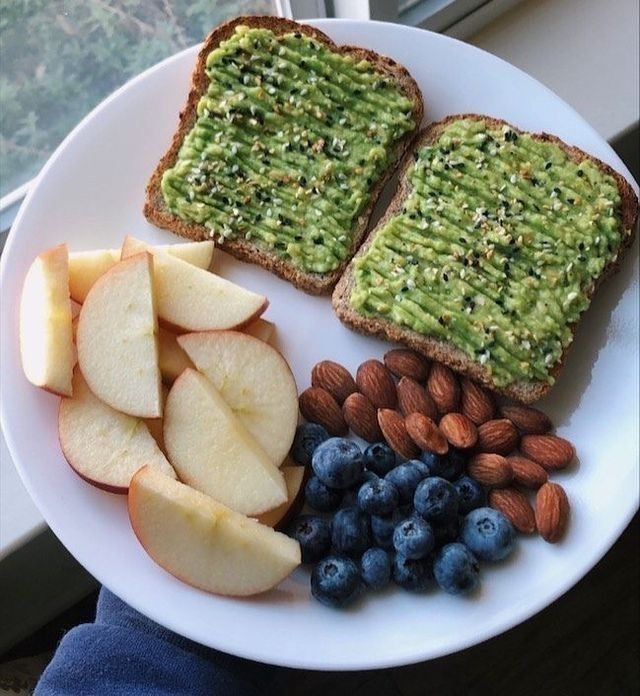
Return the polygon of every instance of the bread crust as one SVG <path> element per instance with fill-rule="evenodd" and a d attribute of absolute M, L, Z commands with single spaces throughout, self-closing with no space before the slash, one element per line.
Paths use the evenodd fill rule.
<path fill-rule="evenodd" d="M 186 105 L 179 115 L 179 124 L 169 148 L 156 167 L 147 185 L 144 214 L 149 222 L 192 240 L 210 239 L 209 231 L 205 226 L 182 220 L 166 207 L 160 186 L 163 173 L 175 164 L 182 141 L 195 124 L 197 103 L 209 84 L 205 69 L 207 56 L 219 44 L 233 35 L 236 26 L 240 25 L 271 30 L 276 36 L 294 31 L 303 33 L 326 45 L 335 53 L 350 54 L 360 59 L 367 59 L 379 70 L 392 76 L 403 92 L 413 103 L 412 113 L 416 126 L 395 144 L 391 164 L 372 190 L 370 203 L 355 222 L 351 244 L 344 262 L 331 273 L 318 273 L 304 272 L 273 252 L 258 247 L 244 239 L 225 240 L 218 246 L 239 259 L 260 265 L 310 294 L 330 294 L 365 235 L 372 212 L 382 190 L 402 159 L 422 121 L 424 109 L 422 95 L 418 85 L 405 68 L 391 59 L 364 48 L 346 45 L 337 45 L 325 34 L 316 28 L 287 19 L 272 17 L 241 16 L 222 24 L 209 34 L 199 52 Z"/>
<path fill-rule="evenodd" d="M 375 336 L 406 345 L 431 358 L 443 363 L 494 391 L 508 396 L 524 403 L 532 403 L 546 395 L 552 385 L 540 380 L 516 382 L 500 388 L 494 383 L 488 370 L 450 342 L 402 327 L 384 318 L 367 317 L 356 312 L 348 301 L 354 284 L 353 267 L 354 259 L 364 254 L 380 230 L 402 207 L 411 190 L 407 176 L 411 164 L 413 151 L 423 145 L 435 141 L 449 123 L 461 119 L 480 120 L 495 128 L 507 126 L 520 135 L 525 132 L 500 119 L 476 114 L 456 114 L 431 124 L 418 133 L 411 149 L 400 166 L 400 181 L 398 190 L 382 218 L 368 236 L 336 286 L 332 299 L 333 307 L 341 321 L 358 332 Z M 554 143 L 563 149 L 573 161 L 588 159 L 615 179 L 621 198 L 620 210 L 623 236 L 618 256 L 609 263 L 587 291 L 589 301 L 606 278 L 618 269 L 622 258 L 632 243 L 638 218 L 638 199 L 627 180 L 608 165 L 578 148 L 567 144 L 556 136 L 543 132 L 529 134 L 539 140 Z M 564 350 L 560 358 L 551 369 L 551 374 L 555 377 L 560 373 L 573 340 Z M 569 327 L 575 335 L 577 322 Z"/>

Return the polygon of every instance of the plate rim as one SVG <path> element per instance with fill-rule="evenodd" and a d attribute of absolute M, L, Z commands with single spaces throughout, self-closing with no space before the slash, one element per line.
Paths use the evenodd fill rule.
<path fill-rule="evenodd" d="M 630 503 L 623 515 L 619 515 L 605 538 L 600 537 L 596 552 L 590 556 L 587 564 L 568 574 L 553 589 L 525 607 L 511 611 L 508 618 L 493 622 L 482 630 L 469 634 L 466 640 L 457 640 L 455 646 L 443 645 L 435 649 L 406 651 L 400 660 L 396 657 L 368 659 L 355 656 L 345 662 L 335 663 L 319 662 L 307 659 L 297 660 L 288 655 L 286 660 L 274 659 L 274 654 L 252 647 L 245 650 L 234 648 L 232 654 L 245 658 L 287 667 L 321 670 L 353 670 L 374 669 L 411 664 L 433 659 L 460 651 L 508 631 L 547 607 L 587 575 L 613 545 L 627 526 L 638 508 L 638 492 L 634 500 L 630 497 Z M 0 287 L 4 287 L 6 276 L 10 273 L 8 261 L 26 211 L 42 185 L 47 173 L 79 131 L 103 109 L 125 92 L 154 72 L 164 70 L 167 65 L 184 58 L 186 54 L 195 54 L 200 43 L 170 56 L 133 77 L 109 95 L 88 113 L 67 135 L 45 163 L 21 205 L 8 237 L 0 264 Z M 554 92 L 524 71 L 487 51 L 450 37 L 428 31 L 433 40 L 458 43 L 471 52 L 479 51 L 492 57 L 544 90 L 554 99 L 560 101 L 594 138 L 607 147 L 616 168 L 628 179 L 637 194 L 638 186 L 628 169 L 606 140 L 576 111 Z M 13 433 L 7 427 L 8 412 L 5 400 L 0 398 L 0 423 L 11 457 L 23 483 L 40 511 L 42 507 L 38 492 L 34 489 L 18 454 L 18 447 Z M 378 21 L 331 19 L 307 21 L 331 35 L 331 25 L 356 26 L 359 33 L 358 41 L 366 45 L 366 29 L 368 25 L 383 25 L 401 29 L 406 32 L 423 34 L 426 30 Z M 190 633 L 185 627 L 163 617 L 163 625 L 179 634 L 201 643 L 202 637 L 196 632 Z M 139 611 L 145 613 L 137 597 L 126 597 L 125 601 Z M 64 536 L 64 530 L 59 534 L 57 522 L 53 524 L 42 515 L 58 539 Z M 206 644 L 229 653 L 226 645 L 209 640 Z M 96 573 L 96 579 L 110 589 L 110 583 L 104 583 Z"/>

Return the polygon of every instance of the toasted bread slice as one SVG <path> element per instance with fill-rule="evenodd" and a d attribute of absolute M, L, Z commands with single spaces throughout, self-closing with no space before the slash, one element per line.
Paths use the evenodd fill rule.
<path fill-rule="evenodd" d="M 438 361 L 494 390 L 526 403 L 534 402 L 546 394 L 560 371 L 575 332 L 576 323 L 565 324 L 571 337 L 556 361 L 548 366 L 548 379 L 520 379 L 507 384 L 497 385 L 488 366 L 453 343 L 437 335 L 423 334 L 389 319 L 381 314 L 358 312 L 351 303 L 350 299 L 355 286 L 354 265 L 360 257 L 366 254 L 378 234 L 394 216 L 399 215 L 412 192 L 408 177 L 413 164 L 413 155 L 422 147 L 436 142 L 446 126 L 460 119 L 484 120 L 488 128 L 509 129 L 519 137 L 523 132 L 501 120 L 474 114 L 451 116 L 430 125 L 417 136 L 413 147 L 400 168 L 401 178 L 399 188 L 384 216 L 370 233 L 340 280 L 333 293 L 333 306 L 340 319 L 346 324 L 359 332 L 384 338 L 404 344 Z M 536 140 L 556 144 L 574 163 L 589 160 L 601 171 L 611 176 L 618 188 L 620 203 L 615 213 L 622 229 L 621 240 L 617 253 L 608 260 L 601 273 L 583 289 L 586 306 L 603 280 L 616 270 L 624 253 L 631 245 L 638 217 L 638 200 L 629 183 L 608 165 L 577 148 L 568 145 L 552 134 L 530 134 Z"/>
<path fill-rule="evenodd" d="M 390 77 L 397 88 L 412 104 L 411 117 L 415 127 L 396 140 L 390 152 L 389 165 L 379 178 L 371 183 L 368 192 L 368 202 L 354 220 L 351 230 L 339 230 L 347 236 L 349 244 L 345 258 L 338 266 L 327 272 L 309 272 L 282 255 L 241 235 L 219 240 L 222 248 L 237 258 L 260 265 L 311 294 L 329 294 L 351 257 L 359 247 L 365 234 L 372 211 L 385 184 L 393 173 L 419 127 L 423 116 L 422 95 L 415 81 L 404 67 L 388 58 L 366 49 L 350 46 L 338 46 L 327 36 L 315 28 L 289 20 L 273 17 L 239 17 L 216 28 L 206 39 L 199 53 L 186 106 L 180 114 L 178 127 L 170 147 L 157 166 L 147 186 L 144 213 L 150 222 L 188 238 L 198 240 L 211 238 L 213 232 L 204 225 L 183 219 L 170 210 L 165 201 L 161 188 L 163 173 L 176 164 L 183 141 L 196 123 L 198 103 L 210 84 L 210 80 L 205 70 L 207 58 L 213 49 L 232 36 L 239 25 L 270 30 L 277 36 L 294 32 L 305 34 L 327 47 L 334 53 L 352 56 L 356 61 L 367 60 L 376 72 Z"/>

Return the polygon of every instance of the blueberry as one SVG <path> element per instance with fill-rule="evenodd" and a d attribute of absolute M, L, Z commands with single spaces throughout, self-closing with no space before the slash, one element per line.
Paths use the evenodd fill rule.
<path fill-rule="evenodd" d="M 371 545 L 371 539 L 369 517 L 357 508 L 353 507 L 341 509 L 335 514 L 332 525 L 331 542 L 335 550 L 351 555 L 355 555 L 361 553 Z"/>
<path fill-rule="evenodd" d="M 462 456 L 459 450 L 455 450 L 454 448 L 450 448 L 448 455 L 440 455 L 427 451 L 422 452 L 420 456 L 421 461 L 429 468 L 430 476 L 436 476 L 450 480 L 459 476 L 462 470 L 466 457 Z"/>
<path fill-rule="evenodd" d="M 412 466 L 420 472 L 422 478 L 425 478 L 431 475 L 430 468 L 424 462 L 419 459 L 415 459 L 407 461 L 407 463 Z"/>
<path fill-rule="evenodd" d="M 444 546 L 438 553 L 434 561 L 433 569 L 436 582 L 446 592 L 452 594 L 466 594 L 472 592 L 479 584 L 479 564 L 472 552 L 463 543 L 451 543 Z"/>
<path fill-rule="evenodd" d="M 486 495 L 484 489 L 478 481 L 471 477 L 465 475 L 454 481 L 454 486 L 458 492 L 459 502 L 459 512 L 464 515 L 468 513 L 472 510 L 482 506 L 486 504 Z"/>
<path fill-rule="evenodd" d="M 382 517 L 373 515 L 370 520 L 373 539 L 376 544 L 381 547 L 389 550 L 393 549 L 393 535 L 396 523 L 392 516 L 386 517 Z"/>
<path fill-rule="evenodd" d="M 457 516 L 443 524 L 432 526 L 435 540 L 435 546 L 438 548 L 446 544 L 456 541 L 458 537 L 459 529 L 459 518 Z"/>
<path fill-rule="evenodd" d="M 393 535 L 393 545 L 397 553 L 409 559 L 418 559 L 423 558 L 433 550 L 434 546 L 434 535 L 431 527 L 427 522 L 416 516 L 407 519 L 399 523 L 395 528 Z"/>
<path fill-rule="evenodd" d="M 324 556 L 329 552 L 331 544 L 331 526 L 329 522 L 323 518 L 311 515 L 301 515 L 295 520 L 291 536 L 299 542 L 301 548 L 302 560 L 303 563 L 312 563 L 318 560 Z"/>
<path fill-rule="evenodd" d="M 393 565 L 393 579 L 396 584 L 407 590 L 415 592 L 421 592 L 431 587 L 433 580 L 433 572 L 431 560 L 429 558 L 419 559 L 408 559 L 400 555 L 396 555 Z"/>
<path fill-rule="evenodd" d="M 316 600 L 330 607 L 336 608 L 343 607 L 352 602 L 357 597 L 361 582 L 358 567 L 354 561 L 341 555 L 329 555 L 314 566 L 311 576 L 311 591 Z"/>
<path fill-rule="evenodd" d="M 450 447 L 447 454 L 448 464 L 448 468 L 444 473 L 442 477 L 452 481 L 457 478 L 462 474 L 468 460 L 468 455 L 465 451 L 452 447 Z"/>
<path fill-rule="evenodd" d="M 323 442 L 330 437 L 324 427 L 316 423 L 305 423 L 297 427 L 291 450 L 291 456 L 296 463 L 303 466 L 307 466 L 311 464 L 312 456 L 316 448 Z"/>
<path fill-rule="evenodd" d="M 391 576 L 391 561 L 388 553 L 384 550 L 380 548 L 370 548 L 363 553 L 360 563 L 360 570 L 362 579 L 366 585 L 372 589 L 381 589 L 389 583 Z"/>
<path fill-rule="evenodd" d="M 315 451 L 312 458 L 312 465 L 314 472 L 323 483 L 332 488 L 343 489 L 348 488 L 360 480 L 364 470 L 364 457 L 358 445 L 349 439 L 335 437 L 327 440 L 320 444 Z"/>
<path fill-rule="evenodd" d="M 515 541 L 515 534 L 512 525 L 500 512 L 488 507 L 482 507 L 471 511 L 463 520 L 460 533 L 460 540 L 475 554 L 478 559 L 488 561 L 496 561 L 504 559 L 512 552 Z"/>
<path fill-rule="evenodd" d="M 442 457 L 439 455 L 430 451 L 423 451 L 420 455 L 420 461 L 427 467 L 429 471 L 429 475 L 437 476 L 442 468 Z"/>
<path fill-rule="evenodd" d="M 399 465 L 394 468 L 385 476 L 385 480 L 389 481 L 395 485 L 398 490 L 399 494 L 400 503 L 409 503 L 413 500 L 413 496 L 417 486 L 423 478 L 422 473 L 416 468 L 407 462 Z"/>
<path fill-rule="evenodd" d="M 343 497 L 343 491 L 330 488 L 323 483 L 317 476 L 312 476 L 307 482 L 305 489 L 306 502 L 314 509 L 321 512 L 330 512 L 336 510 L 339 506 Z"/>
<path fill-rule="evenodd" d="M 367 469 L 383 477 L 395 466 L 396 458 L 394 451 L 385 443 L 380 442 L 369 445 L 364 451 L 365 465 Z"/>
<path fill-rule="evenodd" d="M 391 514 L 397 506 L 399 501 L 399 494 L 397 489 L 393 483 L 376 477 L 375 480 L 365 482 L 360 488 L 358 492 L 357 499 L 358 507 L 363 511 L 369 514 L 382 516 Z"/>
<path fill-rule="evenodd" d="M 453 485 L 445 479 L 437 477 L 432 477 L 423 480 L 416 489 L 413 501 L 416 512 L 426 520 L 435 524 L 443 524 L 455 517 L 458 509 L 458 494 Z"/>

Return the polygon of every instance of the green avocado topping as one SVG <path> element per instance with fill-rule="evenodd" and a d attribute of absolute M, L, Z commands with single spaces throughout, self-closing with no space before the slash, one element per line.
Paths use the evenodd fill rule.
<path fill-rule="evenodd" d="M 198 104 L 196 123 L 185 138 L 174 166 L 164 173 L 161 186 L 166 206 L 181 219 L 207 226 L 213 239 L 251 239 L 253 244 L 277 254 L 305 272 L 327 273 L 335 269 L 348 257 L 352 243 L 352 226 L 370 201 L 371 190 L 392 163 L 395 143 L 415 127 L 411 101 L 400 91 L 392 78 L 375 70 L 370 62 L 335 52 L 302 32 L 276 36 L 269 30 L 237 26 L 234 34 L 208 55 L 205 68 L 210 82 Z"/>
<path fill-rule="evenodd" d="M 379 316 L 417 332 L 452 343 L 489 370 L 495 385 L 505 386 L 518 381 L 538 380 L 553 383 L 550 371 L 572 339 L 571 327 L 589 305 L 588 293 L 603 270 L 616 257 L 622 240 L 619 191 L 614 178 L 588 160 L 573 162 L 559 145 L 505 128 L 489 127 L 480 120 L 462 119 L 447 124 L 435 142 L 418 150 L 407 176 L 410 193 L 402 209 L 385 223 L 368 249 L 354 261 L 354 286 L 349 300 L 356 311 L 367 316 Z"/>

